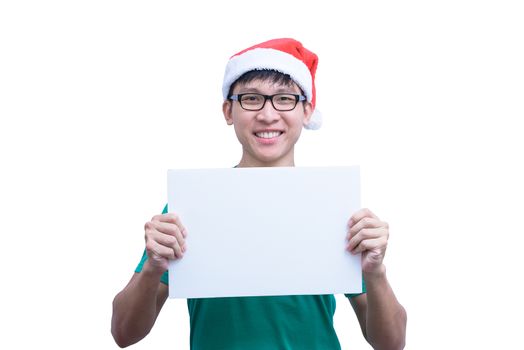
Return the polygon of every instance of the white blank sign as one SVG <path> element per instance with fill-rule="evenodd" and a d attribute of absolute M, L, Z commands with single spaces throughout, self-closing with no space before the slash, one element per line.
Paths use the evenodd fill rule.
<path fill-rule="evenodd" d="M 348 167 L 294 167 L 168 170 L 168 208 L 179 215 L 188 233 L 186 240 L 188 249 L 183 258 L 169 263 L 169 297 L 180 298 L 353 293 L 362 292 L 361 256 L 349 254 L 346 250 L 347 223 L 352 214 L 360 208 L 360 178 L 358 166 Z"/>

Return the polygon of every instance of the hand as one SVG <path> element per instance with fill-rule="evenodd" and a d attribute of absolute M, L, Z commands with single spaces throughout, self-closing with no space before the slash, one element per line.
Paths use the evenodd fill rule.
<path fill-rule="evenodd" d="M 185 239 L 187 232 L 185 228 L 182 224 L 179 217 L 173 213 L 158 215 L 154 216 L 151 220 L 145 224 L 145 233 L 146 249 L 149 263 L 152 267 L 157 268 L 163 272 L 168 269 L 168 261 L 182 258 L 186 249 Z"/>
<path fill-rule="evenodd" d="M 347 237 L 348 243 L 347 250 L 353 254 L 362 253 L 362 269 L 364 273 L 377 273 L 382 271 L 384 265 L 382 265 L 386 250 L 389 236 L 389 226 L 387 222 L 382 221 L 368 209 L 361 209 L 354 214 L 348 222 L 349 233 Z"/>

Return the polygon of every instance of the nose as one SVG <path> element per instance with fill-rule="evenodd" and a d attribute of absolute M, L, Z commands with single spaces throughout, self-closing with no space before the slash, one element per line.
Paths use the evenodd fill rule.
<path fill-rule="evenodd" d="M 270 124 L 275 122 L 279 120 L 280 118 L 280 113 L 273 106 L 270 100 L 266 98 L 263 108 L 259 111 L 257 113 L 256 117 L 258 121 L 264 122 Z"/>

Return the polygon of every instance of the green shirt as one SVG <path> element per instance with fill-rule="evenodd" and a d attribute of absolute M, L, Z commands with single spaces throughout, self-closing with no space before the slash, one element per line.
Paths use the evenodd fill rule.
<path fill-rule="evenodd" d="M 336 301 L 334 295 L 294 295 L 286 296 L 241 297 L 187 299 L 190 321 L 190 345 L 193 350 L 232 350 L 301 349 L 322 350 L 341 349 L 333 324 L 333 318 L 336 307 Z M 134 272 L 140 272 L 147 257 L 145 251 L 142 259 Z M 168 270 L 161 277 L 161 283 L 168 284 Z M 349 298 L 355 295 L 345 294 Z M 166 206 L 163 213 L 168 212 Z"/>

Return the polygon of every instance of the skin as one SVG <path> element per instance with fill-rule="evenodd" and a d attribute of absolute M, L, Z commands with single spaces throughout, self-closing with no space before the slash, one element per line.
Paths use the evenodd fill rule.
<path fill-rule="evenodd" d="M 404 308 L 399 304 L 387 279 L 383 261 L 389 237 L 389 226 L 368 209 L 361 209 L 352 215 L 348 222 L 347 243 L 347 250 L 354 254 L 362 253 L 362 270 L 368 293 L 349 299 L 356 314 L 364 336 L 374 349 L 403 349 L 405 344 L 406 324 L 407 317 Z M 158 315 L 168 296 L 168 286 L 159 282 L 162 274 L 168 267 L 168 259 L 182 259 L 186 250 L 185 238 L 188 233 L 177 214 L 156 215 L 144 225 L 147 257 L 142 273 L 135 273 L 128 284 L 115 298 L 113 302 L 112 333 L 117 344 L 122 348 L 137 342 L 146 336 L 154 325 Z M 237 137 L 242 146 L 242 156 L 238 167 L 294 166 L 294 147 L 300 136 L 303 127 L 310 119 L 313 109 L 309 102 L 300 102 L 294 110 L 284 112 L 276 111 L 268 100 L 261 111 L 244 111 L 237 101 L 224 101 L 223 106 L 223 114 L 228 125 L 234 126 Z M 233 94 L 255 92 L 269 95 L 282 92 L 300 94 L 300 89 L 296 86 L 283 86 L 264 81 L 256 81 L 233 88 Z M 280 136 L 270 139 L 261 139 L 256 133 L 265 131 L 278 131 Z"/>
<path fill-rule="evenodd" d="M 356 314 L 364 336 L 374 349 L 404 349 L 405 343 L 407 316 L 405 311 L 396 298 L 386 276 L 386 269 L 383 263 L 389 236 L 389 227 L 388 223 L 380 220 L 371 210 L 365 208 L 356 212 L 348 221 L 347 250 L 354 254 L 362 253 L 362 267 L 363 275 L 366 285 L 367 292 L 349 300 Z"/>
<path fill-rule="evenodd" d="M 304 125 L 309 122 L 313 110 L 310 103 L 300 103 L 291 111 L 282 112 L 274 109 L 270 101 L 266 101 L 263 109 L 259 111 L 247 111 L 241 108 L 239 101 L 225 101 L 222 106 L 225 119 L 228 125 L 233 125 L 238 139 L 242 147 L 242 157 L 238 166 L 245 167 L 294 166 L 294 147 L 299 138 Z M 251 92 L 269 95 L 279 93 L 286 93 L 301 94 L 300 89 L 294 83 L 291 87 L 274 84 L 266 81 L 255 81 L 244 85 L 235 87 L 232 94 L 247 93 Z M 269 144 L 254 134 L 261 131 L 279 131 L 283 133 Z"/>

